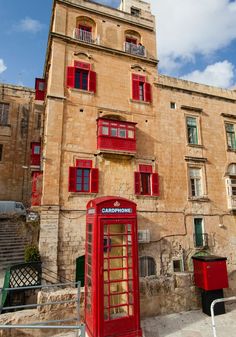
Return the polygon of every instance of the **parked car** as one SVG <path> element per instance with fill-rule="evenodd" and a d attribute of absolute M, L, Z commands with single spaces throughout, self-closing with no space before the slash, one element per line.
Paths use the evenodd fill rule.
<path fill-rule="evenodd" d="M 22 202 L 10 201 L 0 201 L 0 219 L 7 219 L 15 217 L 19 217 L 26 218 L 26 209 L 23 204 Z"/>

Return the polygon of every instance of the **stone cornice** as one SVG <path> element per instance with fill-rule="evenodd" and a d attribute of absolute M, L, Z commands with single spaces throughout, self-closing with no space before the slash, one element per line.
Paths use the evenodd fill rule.
<path fill-rule="evenodd" d="M 115 14 L 119 13 L 123 13 L 124 14 L 128 17 L 129 15 L 132 19 L 133 17 L 131 14 L 123 12 L 117 9 L 110 7 L 98 3 L 94 3 L 89 1 L 86 2 L 99 6 L 98 5 L 104 8 L 104 7 L 113 11 L 114 11 L 114 14 L 115 15 L 106 12 L 101 10 L 101 11 L 91 8 L 87 6 L 84 6 L 80 4 L 76 4 L 66 0 L 54 0 L 57 2 L 74 8 L 78 8 L 83 10 L 87 12 L 91 12 L 92 13 L 101 15 L 103 17 L 108 17 L 121 22 L 127 23 L 131 25 L 145 29 L 152 31 L 154 31 L 154 22 L 150 21 L 146 19 L 140 19 L 150 22 L 150 25 L 152 22 L 153 27 L 144 24 L 138 23 L 140 22 L 135 21 L 120 17 L 116 15 Z"/>

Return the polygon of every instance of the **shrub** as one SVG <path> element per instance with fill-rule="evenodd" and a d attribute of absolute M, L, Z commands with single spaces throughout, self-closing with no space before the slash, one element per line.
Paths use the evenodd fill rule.
<path fill-rule="evenodd" d="M 24 254 L 24 259 L 26 263 L 31 262 L 40 262 L 41 260 L 39 250 L 37 246 L 33 245 L 29 245 L 27 246 L 26 246 Z"/>

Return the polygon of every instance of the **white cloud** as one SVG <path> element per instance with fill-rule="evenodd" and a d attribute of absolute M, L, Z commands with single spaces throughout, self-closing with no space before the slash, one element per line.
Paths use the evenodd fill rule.
<path fill-rule="evenodd" d="M 43 29 L 44 25 L 37 20 L 32 19 L 32 18 L 27 17 L 23 19 L 17 24 L 12 28 L 16 31 L 25 32 L 37 33 L 38 32 Z"/>
<path fill-rule="evenodd" d="M 157 21 L 158 51 L 158 56 L 160 60 L 160 69 L 168 73 L 174 70 L 190 61 L 194 62 L 195 57 L 199 55 L 208 56 L 226 46 L 236 38 L 236 0 L 232 1 L 228 0 L 157 0 L 151 0 L 152 6 L 152 12 L 156 15 Z"/>
<path fill-rule="evenodd" d="M 234 73 L 234 68 L 233 64 L 232 64 L 226 60 L 225 61 L 216 63 L 208 66 L 202 71 L 196 70 L 184 76 L 182 76 L 183 79 L 188 80 L 199 83 L 225 88 L 231 87 L 233 85 Z"/>
<path fill-rule="evenodd" d="M 2 59 L 0 59 L 0 74 L 6 70 L 7 68 L 5 64 L 4 65 L 4 60 Z"/>

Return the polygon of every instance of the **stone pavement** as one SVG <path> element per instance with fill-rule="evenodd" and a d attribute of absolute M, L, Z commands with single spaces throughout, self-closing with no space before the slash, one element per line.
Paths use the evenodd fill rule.
<path fill-rule="evenodd" d="M 202 313 L 200 310 L 193 311 L 173 314 L 162 316 L 158 316 L 142 320 L 143 337 L 213 337 L 211 322 L 211 317 L 208 316 Z M 227 313 L 223 315 L 216 316 L 216 327 L 217 337 L 236 337 L 236 304 L 232 305 L 227 304 Z M 77 335 L 73 332 L 69 333 L 64 333 L 56 336 L 59 337 L 74 337 Z"/>

